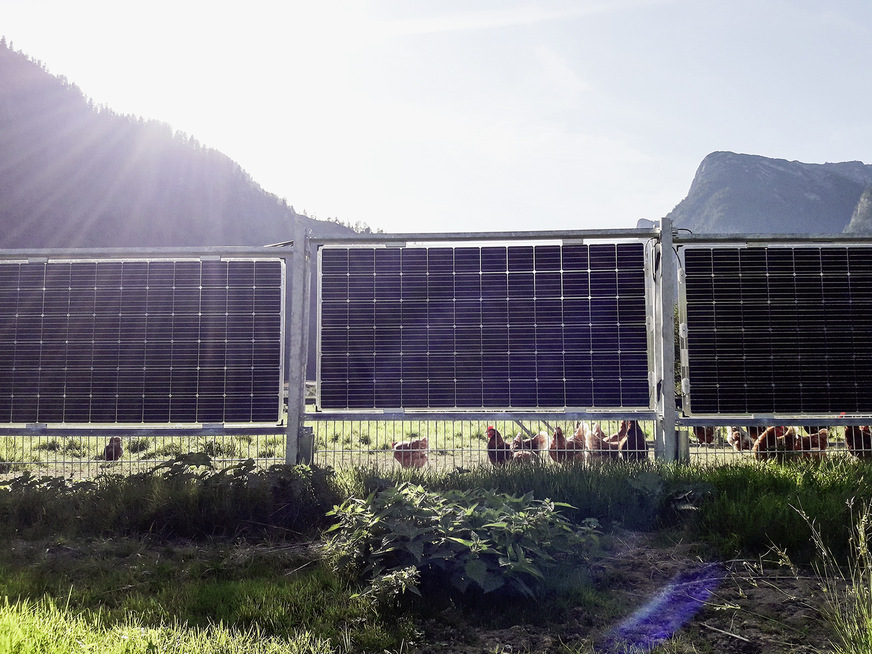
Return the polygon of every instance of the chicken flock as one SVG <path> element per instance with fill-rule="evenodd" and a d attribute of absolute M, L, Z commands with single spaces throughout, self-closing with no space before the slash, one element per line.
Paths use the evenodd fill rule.
<path fill-rule="evenodd" d="M 649 455 L 649 446 L 644 432 L 635 420 L 623 420 L 615 433 L 606 435 L 599 423 L 577 423 L 573 434 L 566 436 L 561 427 L 557 427 L 550 433 L 543 431 L 533 435 L 518 434 L 510 440 L 505 439 L 496 427 L 489 425 L 486 432 L 488 460 L 496 467 L 514 463 L 542 463 L 545 452 L 553 462 L 560 464 L 646 460 Z M 827 455 L 831 432 L 827 428 L 782 426 L 734 426 L 727 429 L 726 443 L 738 452 L 748 454 L 759 460 L 772 460 L 783 461 L 789 458 L 821 458 Z M 427 437 L 392 443 L 393 457 L 404 468 L 421 468 L 428 464 L 429 445 Z M 845 447 L 850 454 L 863 459 L 872 459 L 872 426 L 849 426 L 845 427 Z M 693 426 L 693 434 L 701 445 L 715 445 L 718 440 L 718 428 L 711 426 Z"/>
<path fill-rule="evenodd" d="M 750 426 L 746 429 L 738 426 L 728 427 L 728 434 L 726 441 L 735 451 L 748 453 L 758 460 L 775 460 L 782 461 L 788 458 L 821 458 L 827 455 L 831 431 L 827 428 L 805 427 L 801 430 L 792 426 Z M 857 458 L 872 459 L 872 428 L 868 426 L 857 426 L 849 425 L 844 428 L 845 432 L 845 445 L 848 452 Z M 700 445 L 711 445 L 716 443 L 717 428 L 710 426 L 693 426 L 692 431 Z"/>
<path fill-rule="evenodd" d="M 550 434 L 544 431 L 534 435 L 524 436 L 521 432 L 509 441 L 505 440 L 500 432 L 493 425 L 487 428 L 487 455 L 490 462 L 497 467 L 511 463 L 534 463 L 543 461 L 542 456 L 546 451 L 550 459 L 557 463 L 590 462 L 617 460 L 633 461 L 648 459 L 648 446 L 645 434 L 636 421 L 626 420 L 621 422 L 617 432 L 606 436 L 599 424 L 578 423 L 574 433 L 567 437 L 559 426 Z M 427 464 L 429 444 L 426 437 L 392 443 L 393 457 L 404 468 L 420 468 Z"/>

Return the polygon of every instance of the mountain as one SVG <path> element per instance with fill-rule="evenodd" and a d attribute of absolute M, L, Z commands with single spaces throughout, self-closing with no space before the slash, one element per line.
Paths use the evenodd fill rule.
<path fill-rule="evenodd" d="M 0 38 L 0 248 L 230 246 L 263 245 L 293 240 L 295 221 L 302 221 L 314 236 L 353 236 L 354 230 L 333 221 L 319 221 L 297 213 L 285 201 L 263 190 L 239 165 L 220 152 L 200 145 L 195 139 L 172 131 L 168 125 L 121 115 L 92 104 L 76 86 L 47 72 L 42 65 L 13 50 Z M 308 377 L 314 378 L 316 313 L 314 294 L 310 302 Z M 316 263 L 313 257 L 310 273 L 313 280 Z"/>
<path fill-rule="evenodd" d="M 852 215 L 851 220 L 845 229 L 845 233 L 872 234 L 872 186 L 869 186 L 863 193 Z"/>
<path fill-rule="evenodd" d="M 352 232 L 338 223 L 316 221 L 296 213 L 285 201 L 263 190 L 240 166 L 219 151 L 202 146 L 195 139 L 172 131 L 168 125 L 117 114 L 105 108 L 94 106 L 75 85 L 48 73 L 40 64 L 13 50 L 2 39 L 0 49 L 0 248 L 263 245 L 292 239 L 294 221 L 302 220 L 317 235 Z"/>
<path fill-rule="evenodd" d="M 872 222 L 862 210 L 861 199 L 872 186 L 872 166 L 856 161 L 840 163 L 811 164 L 729 152 L 714 152 L 705 157 L 698 168 L 687 196 L 668 215 L 675 227 L 687 228 L 696 233 L 843 233 L 852 223 L 854 231 L 872 231 Z M 858 210 L 862 214 L 852 220 Z"/>

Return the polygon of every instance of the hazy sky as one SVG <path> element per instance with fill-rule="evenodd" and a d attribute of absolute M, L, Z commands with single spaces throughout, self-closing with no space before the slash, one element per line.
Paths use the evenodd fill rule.
<path fill-rule="evenodd" d="M 634 227 L 639 218 L 659 219 L 685 196 L 700 160 L 711 151 L 726 150 L 815 163 L 856 160 L 872 163 L 872 2 L 868 0 L 307 0 L 247 0 L 243 2 L 176 0 L 0 0 L 0 32 L 14 46 L 79 86 L 86 96 L 119 112 L 162 121 L 233 158 L 265 188 L 311 216 L 363 222 L 386 231 L 463 231 Z"/>

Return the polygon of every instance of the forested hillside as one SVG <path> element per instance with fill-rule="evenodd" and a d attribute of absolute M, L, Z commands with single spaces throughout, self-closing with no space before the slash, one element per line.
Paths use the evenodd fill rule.
<path fill-rule="evenodd" d="M 316 221 L 296 213 L 285 201 L 265 191 L 232 159 L 184 134 L 174 133 L 167 124 L 120 115 L 107 108 L 94 106 L 76 85 L 48 73 L 43 66 L 9 47 L 3 39 L 0 46 L 0 248 L 30 247 L 260 245 L 292 239 L 294 220 L 304 220 L 316 234 L 352 231 L 336 223 Z"/>

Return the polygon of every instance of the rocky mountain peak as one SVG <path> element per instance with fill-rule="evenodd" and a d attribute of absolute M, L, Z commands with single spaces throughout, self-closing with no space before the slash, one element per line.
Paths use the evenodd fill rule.
<path fill-rule="evenodd" d="M 697 171 L 687 196 L 669 215 L 674 225 L 698 232 L 723 233 L 841 233 L 849 224 L 863 193 L 872 183 L 872 166 L 856 161 L 836 163 L 812 164 L 730 152 L 713 152 L 704 158 Z"/>

